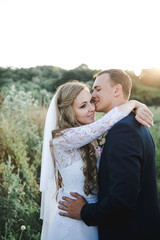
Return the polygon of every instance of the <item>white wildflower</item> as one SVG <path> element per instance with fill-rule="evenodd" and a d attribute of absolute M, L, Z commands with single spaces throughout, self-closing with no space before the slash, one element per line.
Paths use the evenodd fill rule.
<path fill-rule="evenodd" d="M 26 226 L 24 225 L 23 226 L 22 224 L 21 229 L 23 232 L 26 228 Z"/>

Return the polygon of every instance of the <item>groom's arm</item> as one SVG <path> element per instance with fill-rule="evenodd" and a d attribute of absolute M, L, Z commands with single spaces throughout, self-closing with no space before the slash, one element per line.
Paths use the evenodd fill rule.
<path fill-rule="evenodd" d="M 109 159 L 108 166 L 109 191 L 103 199 L 99 203 L 93 204 L 87 204 L 82 207 L 81 213 L 81 217 L 84 222 L 88 225 L 101 225 L 109 223 L 109 224 L 113 221 L 121 221 L 126 220 L 128 216 L 136 207 L 137 200 L 140 192 L 140 184 L 141 164 L 143 156 L 143 152 L 141 139 L 137 133 L 131 126 L 121 123 L 119 123 L 112 129 L 108 135 L 107 140 L 107 146 L 104 150 L 103 157 Z M 105 161 L 105 159 L 102 160 Z"/>

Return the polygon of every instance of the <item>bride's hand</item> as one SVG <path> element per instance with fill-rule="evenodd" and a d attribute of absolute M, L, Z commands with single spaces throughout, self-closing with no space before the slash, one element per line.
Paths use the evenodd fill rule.
<path fill-rule="evenodd" d="M 151 111 L 150 111 L 146 105 L 138 101 L 134 100 L 130 100 L 132 101 L 131 102 L 133 101 L 133 105 L 134 103 L 135 105 L 134 109 L 135 115 L 136 120 L 142 124 L 143 125 L 147 127 L 153 126 L 153 115 Z"/>
<path fill-rule="evenodd" d="M 139 107 L 135 109 L 135 119 L 143 125 L 149 127 L 154 125 L 153 122 L 153 115 L 151 111 L 150 111 L 146 105 L 142 105 L 144 106 L 139 106 Z"/>

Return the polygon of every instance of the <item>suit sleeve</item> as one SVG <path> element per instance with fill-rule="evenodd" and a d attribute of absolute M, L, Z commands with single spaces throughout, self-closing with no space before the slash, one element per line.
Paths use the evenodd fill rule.
<path fill-rule="evenodd" d="M 103 162 L 106 158 L 108 162 L 108 168 L 107 172 L 109 181 L 109 189 L 106 195 L 104 194 L 105 197 L 99 202 L 94 204 L 87 204 L 82 208 L 81 213 L 81 218 L 88 226 L 93 225 L 102 225 L 104 221 L 109 223 L 115 219 L 127 219 L 128 216 L 136 207 L 137 200 L 140 192 L 140 183 L 141 167 L 143 156 L 143 148 L 141 140 L 139 136 L 132 126 L 124 123 L 117 123 L 111 130 L 108 135 L 103 154 Z"/>

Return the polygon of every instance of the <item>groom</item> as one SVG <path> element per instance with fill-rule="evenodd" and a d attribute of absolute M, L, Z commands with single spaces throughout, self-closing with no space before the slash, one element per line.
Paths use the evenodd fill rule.
<path fill-rule="evenodd" d="M 156 240 L 160 239 L 160 212 L 158 203 L 155 168 L 155 146 L 151 135 L 148 129 L 140 124 L 135 120 L 135 116 L 132 112 L 131 114 L 113 126 L 107 134 L 106 140 L 100 162 L 99 171 L 99 183 L 98 202 L 93 204 L 88 204 L 85 199 L 76 193 L 70 194 L 78 199 L 74 200 L 67 197 L 62 198 L 69 203 L 61 201 L 59 208 L 67 211 L 69 213 L 61 213 L 61 215 L 77 219 L 81 219 L 89 226 L 98 225 L 99 235 L 99 240 Z M 96 79 L 93 86 L 93 94 L 96 104 L 96 111 L 106 113 L 116 106 L 120 105 L 129 99 L 132 85 L 130 77 L 124 72 L 120 70 L 112 69 L 100 72 L 96 75 Z"/>

